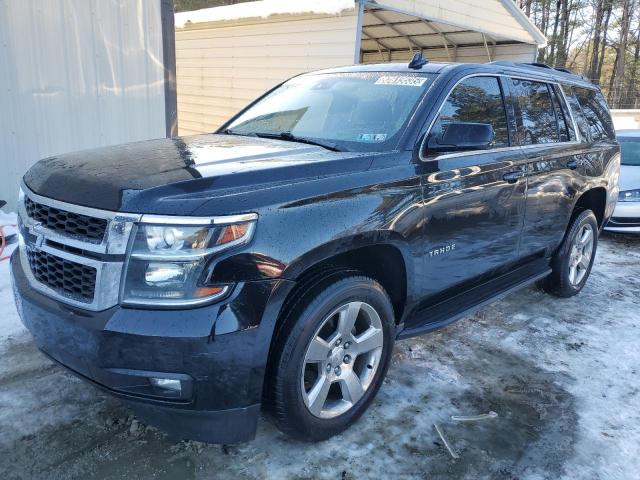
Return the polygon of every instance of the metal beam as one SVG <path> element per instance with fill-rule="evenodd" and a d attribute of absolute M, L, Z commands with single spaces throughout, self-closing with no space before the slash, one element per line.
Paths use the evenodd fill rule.
<path fill-rule="evenodd" d="M 430 29 L 441 37 L 448 57 L 451 62 L 457 60 L 457 55 L 458 43 L 453 41 L 432 22 L 422 19 L 419 20 Z M 449 44 L 453 47 L 454 51 L 453 59 L 449 50 Z"/>
<path fill-rule="evenodd" d="M 484 48 L 484 42 L 478 43 L 461 44 L 460 47 L 479 47 Z M 523 42 L 506 42 L 496 42 L 496 46 L 505 45 L 523 45 Z M 426 46 L 421 49 L 428 52 L 430 50 L 440 50 L 444 47 L 440 46 Z M 390 50 L 393 52 L 402 52 L 407 50 L 407 48 L 391 48 Z M 378 50 L 363 50 L 364 53 L 376 53 Z"/>
<path fill-rule="evenodd" d="M 375 42 L 378 46 L 383 48 L 388 51 L 394 50 L 398 50 L 372 36 L 363 30 L 367 27 L 362 27 L 362 34 L 366 40 L 371 40 Z"/>
<path fill-rule="evenodd" d="M 466 30 L 454 32 L 443 32 L 439 27 L 435 25 L 435 23 L 424 19 L 420 19 L 420 22 L 424 24 L 436 34 L 439 35 L 453 47 L 457 47 L 459 45 L 448 37 L 447 33 L 455 34 L 456 33 L 478 33 L 471 30 Z"/>
<path fill-rule="evenodd" d="M 358 8 L 357 21 L 356 38 L 355 43 L 354 60 L 354 64 L 358 64 L 361 63 L 361 45 L 362 27 L 364 14 L 365 2 L 360 0 L 356 0 L 357 10 Z"/>
<path fill-rule="evenodd" d="M 423 46 L 414 41 L 410 36 L 401 31 L 396 27 L 382 18 L 372 10 L 369 10 L 368 13 L 381 22 L 386 26 L 395 32 L 401 37 L 405 38 L 408 41 L 410 50 L 414 49 L 411 47 L 415 47 L 419 49 L 424 47 Z"/>
<path fill-rule="evenodd" d="M 422 23 L 424 19 L 417 17 L 413 20 L 409 20 L 397 21 L 393 22 L 393 25 L 398 26 L 409 26 L 418 24 Z M 455 30 L 443 32 L 444 33 L 454 33 L 469 32 L 473 32 L 480 33 L 473 30 L 461 29 L 459 30 Z M 384 24 L 383 22 L 378 24 L 372 24 L 367 26 L 383 26 Z M 366 9 L 365 12 L 372 12 L 372 9 Z M 382 10 L 379 9 L 375 11 L 381 12 Z M 425 21 L 430 21 L 429 19 Z"/>
<path fill-rule="evenodd" d="M 462 31 L 443 33 L 424 33 L 406 34 L 406 36 L 412 37 L 420 37 L 418 38 L 427 37 L 437 37 L 442 38 L 443 35 L 459 34 L 466 33 L 470 33 L 479 34 L 479 32 L 468 30 Z M 389 36 L 376 36 L 374 37 L 382 40 L 387 39 L 403 38 L 401 36 L 395 35 Z M 362 27 L 369 30 L 378 27 L 383 27 L 383 24 L 378 24 L 374 25 L 366 25 Z M 450 46 L 454 46 L 454 42 L 450 39 L 449 42 Z M 369 35 L 373 35 L 372 31 Z M 423 23 L 421 22 L 415 22 L 418 23 Z"/>
<path fill-rule="evenodd" d="M 483 32 L 482 35 L 482 36 L 485 49 L 487 54 L 488 60 L 490 62 L 492 62 L 492 57 L 488 47 L 486 36 Z"/>

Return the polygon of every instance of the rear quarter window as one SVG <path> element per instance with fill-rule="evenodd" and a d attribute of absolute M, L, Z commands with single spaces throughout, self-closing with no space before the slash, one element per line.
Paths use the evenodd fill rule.
<path fill-rule="evenodd" d="M 615 132 L 606 101 L 600 91 L 596 90 L 578 87 L 574 87 L 574 91 L 585 117 L 592 141 L 596 142 L 615 139 Z"/>
<path fill-rule="evenodd" d="M 565 95 L 581 136 L 584 141 L 589 141 L 590 137 L 589 127 L 585 116 L 572 87 L 566 85 L 562 85 L 562 89 Z"/>

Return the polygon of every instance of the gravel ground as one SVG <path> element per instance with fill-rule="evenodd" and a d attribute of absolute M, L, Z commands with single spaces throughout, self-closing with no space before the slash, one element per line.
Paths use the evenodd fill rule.
<path fill-rule="evenodd" d="M 592 275 L 583 293 L 571 299 L 555 299 L 533 288 L 520 291 L 441 331 L 397 344 L 388 378 L 368 413 L 345 434 L 319 444 L 304 444 L 287 439 L 265 420 L 260 422 L 257 440 L 236 447 L 172 441 L 161 432 L 138 422 L 125 407 L 46 360 L 19 324 L 11 300 L 6 261 L 0 264 L 0 479 L 118 479 L 123 478 L 198 479 L 225 478 L 248 479 L 276 478 L 281 479 L 439 478 L 468 479 L 635 479 L 640 471 L 640 401 L 638 375 L 640 364 L 640 238 L 603 235 Z M 495 411 L 498 417 L 470 423 L 453 422 L 450 415 L 474 415 Z M 437 422 L 459 459 L 452 458 L 433 427 Z"/>

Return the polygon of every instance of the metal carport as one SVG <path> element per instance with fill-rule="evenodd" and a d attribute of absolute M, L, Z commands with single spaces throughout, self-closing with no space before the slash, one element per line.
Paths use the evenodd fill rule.
<path fill-rule="evenodd" d="M 497 59 L 530 62 L 535 61 L 538 49 L 546 45 L 546 38 L 511 0 L 484 0 L 480 2 L 473 0 L 381 0 L 358 2 L 358 31 L 360 35 L 356 42 L 355 62 L 365 63 L 403 61 L 408 60 L 417 50 L 433 61 L 461 62 L 465 63 L 493 61 Z"/>

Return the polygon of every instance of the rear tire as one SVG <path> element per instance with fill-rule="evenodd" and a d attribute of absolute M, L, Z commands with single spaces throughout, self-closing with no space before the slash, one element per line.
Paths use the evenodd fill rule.
<path fill-rule="evenodd" d="M 388 367 L 394 343 L 395 325 L 393 307 L 383 287 L 374 280 L 353 271 L 333 271 L 309 287 L 289 309 L 277 334 L 270 359 L 267 398 L 273 419 L 277 427 L 286 434 L 303 441 L 321 441 L 340 433 L 356 421 L 368 407 L 381 385 Z"/>
<path fill-rule="evenodd" d="M 590 210 L 584 210 L 573 217 L 566 235 L 558 250 L 552 259 L 552 273 L 542 281 L 542 287 L 547 292 L 560 297 L 570 297 L 580 292 L 586 283 L 592 268 L 597 248 L 599 230 L 595 214 Z"/>

